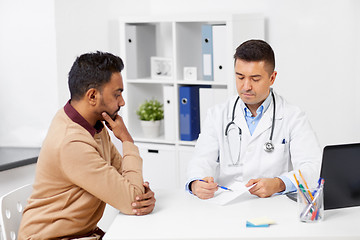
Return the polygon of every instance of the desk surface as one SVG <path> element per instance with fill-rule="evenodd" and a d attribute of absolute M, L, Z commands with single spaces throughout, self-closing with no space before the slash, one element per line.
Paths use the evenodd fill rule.
<path fill-rule="evenodd" d="M 270 239 L 352 239 L 360 239 L 360 228 L 358 224 L 360 217 L 360 207 L 356 207 L 333 210 L 326 210 L 324 220 L 319 223 L 303 223 L 298 220 L 297 210 L 297 203 L 284 196 L 276 196 L 269 198 L 258 198 L 249 194 L 245 194 L 227 205 L 222 206 L 196 198 L 182 190 L 160 190 L 154 191 L 157 202 L 153 213 L 143 216 L 130 216 L 118 214 L 104 237 L 105 240 L 124 239 Z M 265 216 L 274 219 L 277 223 L 267 228 L 246 228 L 246 220 Z"/>
<path fill-rule="evenodd" d="M 41 148 L 23 147 L 0 147 L 0 171 L 3 171 L 22 166 L 34 163 L 36 163 L 39 155 L 40 149 Z"/>

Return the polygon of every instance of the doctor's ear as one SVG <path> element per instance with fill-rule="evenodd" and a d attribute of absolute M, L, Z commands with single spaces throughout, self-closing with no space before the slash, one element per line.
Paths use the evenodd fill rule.
<path fill-rule="evenodd" d="M 273 72 L 270 76 L 270 81 L 271 85 L 273 85 L 277 75 L 277 73 L 278 72 L 274 71 Z"/>

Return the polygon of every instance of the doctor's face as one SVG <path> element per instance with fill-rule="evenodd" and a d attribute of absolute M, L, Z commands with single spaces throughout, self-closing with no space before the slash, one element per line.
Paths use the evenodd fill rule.
<path fill-rule="evenodd" d="M 235 63 L 236 87 L 239 95 L 243 102 L 247 105 L 249 109 L 255 111 L 262 104 L 269 94 L 270 88 L 273 84 L 276 78 L 277 72 L 275 71 L 270 75 L 266 68 L 267 67 L 264 61 L 250 61 L 250 62 L 239 59 L 237 59 Z"/>

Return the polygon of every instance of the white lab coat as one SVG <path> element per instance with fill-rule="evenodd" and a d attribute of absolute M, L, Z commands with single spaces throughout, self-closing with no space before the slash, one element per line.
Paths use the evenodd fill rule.
<path fill-rule="evenodd" d="M 227 185 L 234 181 L 240 181 L 245 183 L 252 178 L 270 178 L 278 176 L 287 176 L 296 187 L 296 183 L 293 176 L 294 171 L 299 178 L 298 168 L 300 169 L 308 184 L 315 187 L 320 174 L 322 156 L 322 152 L 316 137 L 304 113 L 297 107 L 290 105 L 280 96 L 274 92 L 276 103 L 275 123 L 273 136 L 274 152 L 264 152 L 264 144 L 269 141 L 271 131 L 273 112 L 273 101 L 264 113 L 251 137 L 243 112 L 241 108 L 240 98 L 236 108 L 234 121 L 236 126 L 233 124 L 229 133 L 229 138 L 225 137 L 225 129 L 227 125 L 231 120 L 233 108 L 237 96 L 235 96 L 223 104 L 217 105 L 209 109 L 196 145 L 194 154 L 188 165 L 188 179 L 187 184 L 194 179 L 200 179 L 208 176 L 212 176 L 218 184 Z M 238 166 L 233 166 L 236 162 L 239 150 L 240 152 L 240 158 Z M 241 141 L 240 142 L 237 125 L 242 131 Z"/>

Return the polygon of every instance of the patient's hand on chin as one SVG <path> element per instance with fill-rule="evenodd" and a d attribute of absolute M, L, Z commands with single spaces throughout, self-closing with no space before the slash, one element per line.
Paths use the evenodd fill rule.
<path fill-rule="evenodd" d="M 128 141 L 133 142 L 133 140 L 125 125 L 122 117 L 118 115 L 115 116 L 115 120 L 113 120 L 105 111 L 104 113 L 103 111 L 102 116 L 106 122 L 107 125 L 110 130 L 113 131 L 114 135 L 120 140 L 123 141 L 121 142 Z"/>

